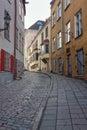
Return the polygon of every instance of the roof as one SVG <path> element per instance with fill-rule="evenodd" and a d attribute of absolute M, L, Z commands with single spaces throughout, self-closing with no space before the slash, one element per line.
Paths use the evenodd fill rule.
<path fill-rule="evenodd" d="M 55 1 L 56 0 L 52 0 L 50 3 L 51 7 L 52 7 Z"/>
<path fill-rule="evenodd" d="M 41 29 L 45 24 L 47 22 L 39 20 L 38 21 L 34 23 L 34 24 L 29 27 L 29 29 L 36 30 L 41 30 Z"/>

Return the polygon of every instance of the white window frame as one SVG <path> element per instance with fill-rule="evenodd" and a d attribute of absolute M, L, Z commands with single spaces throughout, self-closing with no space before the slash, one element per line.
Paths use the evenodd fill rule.
<path fill-rule="evenodd" d="M 66 7 L 70 4 L 70 0 L 65 0 L 65 8 L 68 8 Z"/>
<path fill-rule="evenodd" d="M 66 35 L 66 43 L 68 43 L 69 42 L 71 37 L 70 34 L 70 20 L 66 25 L 66 29 L 65 27 L 66 33 L 65 31 Z"/>
<path fill-rule="evenodd" d="M 59 32 L 58 32 L 57 36 L 58 48 L 62 48 L 62 35 L 61 31 Z"/>
<path fill-rule="evenodd" d="M 55 10 L 52 15 L 52 28 L 55 24 Z"/>
<path fill-rule="evenodd" d="M 75 38 L 80 36 L 82 33 L 82 10 L 80 10 L 76 13 L 75 18 Z"/>
<path fill-rule="evenodd" d="M 55 36 L 52 40 L 52 52 L 55 52 L 56 48 L 55 45 L 56 47 L 56 41 Z"/>
<path fill-rule="evenodd" d="M 61 18 L 62 14 L 62 5 L 60 1 L 57 7 L 57 19 Z"/>

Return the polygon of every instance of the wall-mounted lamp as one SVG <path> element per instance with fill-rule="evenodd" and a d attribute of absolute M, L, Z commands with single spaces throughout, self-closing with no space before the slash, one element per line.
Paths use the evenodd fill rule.
<path fill-rule="evenodd" d="M 3 31 L 8 30 L 8 29 L 11 19 L 9 15 L 9 14 L 5 16 L 4 19 L 6 26 L 5 28 L 1 29 L 0 28 L 0 32 Z"/>

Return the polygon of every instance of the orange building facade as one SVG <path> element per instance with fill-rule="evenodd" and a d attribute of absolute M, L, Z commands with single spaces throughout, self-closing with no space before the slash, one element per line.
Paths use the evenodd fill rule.
<path fill-rule="evenodd" d="M 86 0 L 82 1 L 84 0 L 52 0 L 51 3 L 51 40 L 50 55 L 50 59 L 51 65 L 50 67 L 52 72 L 78 78 L 87 79 L 87 15 L 86 11 L 87 7 Z"/>

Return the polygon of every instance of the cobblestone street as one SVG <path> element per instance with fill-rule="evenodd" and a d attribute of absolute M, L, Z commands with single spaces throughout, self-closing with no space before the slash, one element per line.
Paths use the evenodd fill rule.
<path fill-rule="evenodd" d="M 16 80 L 12 82 L 3 84 L 0 84 L 0 130 L 87 130 L 87 81 L 80 80 L 63 76 L 60 76 L 56 74 L 52 74 L 46 75 L 48 74 L 26 72 L 21 80 Z"/>
<path fill-rule="evenodd" d="M 20 80 L 16 80 L 12 82 L 6 84 L 0 84 L 0 130 L 31 130 L 33 126 L 38 114 L 40 110 L 40 108 L 44 101 L 50 88 L 50 78 L 46 75 L 41 74 L 39 73 L 35 73 L 25 72 L 25 73 L 22 79 Z"/>

